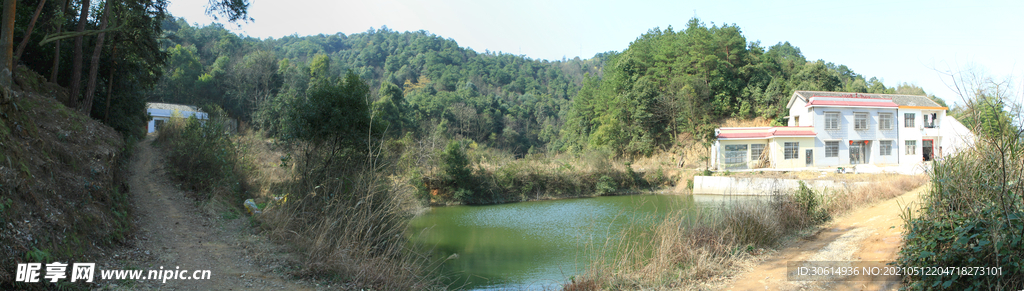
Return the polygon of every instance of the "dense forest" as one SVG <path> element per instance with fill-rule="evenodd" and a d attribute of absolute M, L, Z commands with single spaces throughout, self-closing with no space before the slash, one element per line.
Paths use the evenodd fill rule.
<path fill-rule="evenodd" d="M 243 38 L 218 25 L 193 27 L 185 19 L 164 19 L 161 50 L 167 53 L 167 64 L 148 100 L 201 105 L 211 102 L 272 135 L 286 137 L 290 134 L 284 124 L 285 109 L 305 96 L 311 80 L 322 77 L 339 77 L 350 71 L 373 88 L 368 101 L 375 117 L 385 123 L 390 136 L 439 134 L 449 138 L 465 138 L 519 155 L 536 152 L 577 152 L 590 148 L 607 148 L 620 155 L 644 155 L 673 146 L 679 135 L 685 133 L 708 142 L 719 119 L 731 117 L 746 119 L 757 117 L 784 122 L 785 104 L 793 90 L 809 90 L 925 94 L 921 88 L 909 84 L 887 87 L 877 78 L 867 79 L 844 65 L 806 60 L 799 48 L 787 42 L 764 48 L 759 42 L 748 42 L 737 25 L 708 25 L 692 18 L 683 31 L 652 29 L 621 52 L 605 52 L 586 60 L 537 60 L 510 54 L 486 51 L 482 53 L 459 47 L 456 42 L 424 31 L 396 32 L 385 27 L 349 35 L 342 34 L 286 37 L 265 39 Z"/>

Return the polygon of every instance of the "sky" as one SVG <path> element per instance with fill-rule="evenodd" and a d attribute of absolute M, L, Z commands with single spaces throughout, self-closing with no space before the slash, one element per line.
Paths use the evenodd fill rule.
<path fill-rule="evenodd" d="M 844 65 L 867 78 L 877 77 L 891 87 L 903 82 L 915 84 L 952 104 L 961 98 L 949 88 L 950 78 L 942 72 L 973 69 L 999 79 L 1024 77 L 1024 58 L 1021 53 L 1024 46 L 1024 1 L 820 1 L 587 1 L 527 0 L 511 1 L 465 0 L 422 1 L 410 0 L 338 1 L 324 0 L 253 0 L 249 12 L 254 22 L 234 24 L 219 20 L 236 33 L 260 38 L 338 33 L 353 34 L 384 26 L 397 31 L 425 31 L 457 41 L 459 45 L 480 52 L 487 50 L 522 55 L 535 59 L 589 58 L 600 52 L 621 51 L 642 34 L 655 27 L 683 29 L 694 16 L 709 25 L 736 24 L 749 42 L 759 42 L 765 48 L 785 40 L 800 48 L 808 60 L 823 60 Z M 204 13 L 208 0 L 169 0 L 169 12 L 192 23 L 204 25 L 215 21 Z M 1020 87 L 1024 82 L 1014 82 L 1017 92 L 1024 92 Z"/>

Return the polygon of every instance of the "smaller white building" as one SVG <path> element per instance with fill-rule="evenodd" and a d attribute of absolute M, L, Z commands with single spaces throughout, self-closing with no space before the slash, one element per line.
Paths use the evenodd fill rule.
<path fill-rule="evenodd" d="M 208 114 L 202 111 L 197 107 L 193 106 L 167 103 L 155 103 L 147 102 L 147 112 L 151 117 L 151 119 L 147 125 L 147 133 L 151 133 L 157 130 L 172 117 L 188 118 L 194 116 L 200 120 L 204 120 L 208 119 Z"/>

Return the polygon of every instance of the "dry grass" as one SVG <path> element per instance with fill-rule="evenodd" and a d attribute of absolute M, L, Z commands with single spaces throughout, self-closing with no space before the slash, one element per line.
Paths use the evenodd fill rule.
<path fill-rule="evenodd" d="M 445 289 L 439 282 L 441 277 L 431 271 L 440 265 L 406 244 L 406 224 L 414 211 L 422 207 L 413 196 L 414 188 L 408 186 L 404 180 L 388 176 L 384 171 L 357 164 L 330 174 L 334 179 L 311 186 L 295 173 L 299 161 L 282 157 L 296 156 L 295 147 L 285 147 L 265 138 L 258 132 L 249 132 L 231 138 L 240 152 L 240 159 L 249 166 L 249 174 L 244 182 L 255 195 L 258 204 L 266 203 L 263 214 L 256 218 L 271 239 L 289 247 L 299 258 L 292 275 L 335 281 L 346 290 L 416 290 Z M 276 202 L 273 197 L 284 197 L 283 202 Z"/>
<path fill-rule="evenodd" d="M 423 290 L 439 286 L 437 279 L 427 268 L 433 263 L 428 258 L 407 247 L 405 233 L 408 214 L 404 206 L 410 190 L 402 185 L 391 183 L 380 173 L 365 173 L 349 180 L 350 185 L 334 184 L 319 188 L 303 197 L 290 197 L 287 203 L 261 217 L 262 221 L 269 227 L 271 237 L 287 242 L 305 257 L 300 270 L 293 274 L 300 276 L 338 280 L 354 290 L 365 288 L 379 290 Z"/>
<path fill-rule="evenodd" d="M 681 212 L 671 215 L 652 229 L 646 230 L 653 239 L 626 251 L 621 251 L 612 262 L 593 264 L 586 274 L 565 285 L 564 290 L 677 289 L 714 289 L 720 287 L 726 278 L 753 264 L 757 257 L 780 245 L 789 237 L 797 236 L 816 226 L 817 220 L 812 213 L 825 212 L 832 216 L 841 215 L 881 200 L 892 198 L 918 187 L 927 180 L 924 176 L 891 175 L 841 175 L 858 179 L 873 178 L 875 183 L 857 188 L 849 193 L 840 193 L 830 196 L 812 192 L 819 206 L 809 212 L 802 203 L 808 203 L 791 195 L 778 195 L 769 200 L 736 204 L 731 207 L 718 210 L 701 209 L 696 218 Z M 621 246 L 605 245 L 604 250 L 622 250 Z"/>
<path fill-rule="evenodd" d="M 866 206 L 878 201 L 885 200 L 899 196 L 920 186 L 927 182 L 928 177 L 924 175 L 910 175 L 882 174 L 876 176 L 868 185 L 858 187 L 849 192 L 843 192 L 837 193 L 835 197 L 831 199 L 827 209 L 832 216 L 836 216 L 847 213 L 856 208 Z"/>
<path fill-rule="evenodd" d="M 720 127 L 763 127 L 770 126 L 771 120 L 760 117 L 757 117 L 752 119 L 730 118 L 726 118 L 720 122 Z"/>

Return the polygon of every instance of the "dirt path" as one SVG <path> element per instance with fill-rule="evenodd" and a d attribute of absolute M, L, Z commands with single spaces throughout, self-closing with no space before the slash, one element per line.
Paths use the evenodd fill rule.
<path fill-rule="evenodd" d="M 135 158 L 132 164 L 130 182 L 138 232 L 135 241 L 136 249 L 132 250 L 137 256 L 127 255 L 125 266 L 144 270 L 175 269 L 189 270 L 188 274 L 195 270 L 211 270 L 210 280 L 167 280 L 165 284 L 159 280 L 143 280 L 132 282 L 121 282 L 123 286 L 108 286 L 117 289 L 218 290 L 276 289 L 297 290 L 313 289 L 309 284 L 286 278 L 269 270 L 265 260 L 254 259 L 252 236 L 246 229 L 247 219 L 241 218 L 230 220 L 203 214 L 194 201 L 175 188 L 165 173 L 161 156 L 152 145 L 153 135 L 139 143 Z"/>
<path fill-rule="evenodd" d="M 928 189 L 925 185 L 895 198 L 880 202 L 873 206 L 859 210 L 837 219 L 814 235 L 802 239 L 783 249 L 777 254 L 759 263 L 752 269 L 738 276 L 726 290 L 892 290 L 898 288 L 898 282 L 890 281 L 875 282 L 865 281 L 847 281 L 829 282 L 807 281 L 788 281 L 786 274 L 788 261 L 894 261 L 902 243 L 903 222 L 900 217 L 901 206 L 905 208 L 912 203 L 919 201 L 920 195 Z"/>

